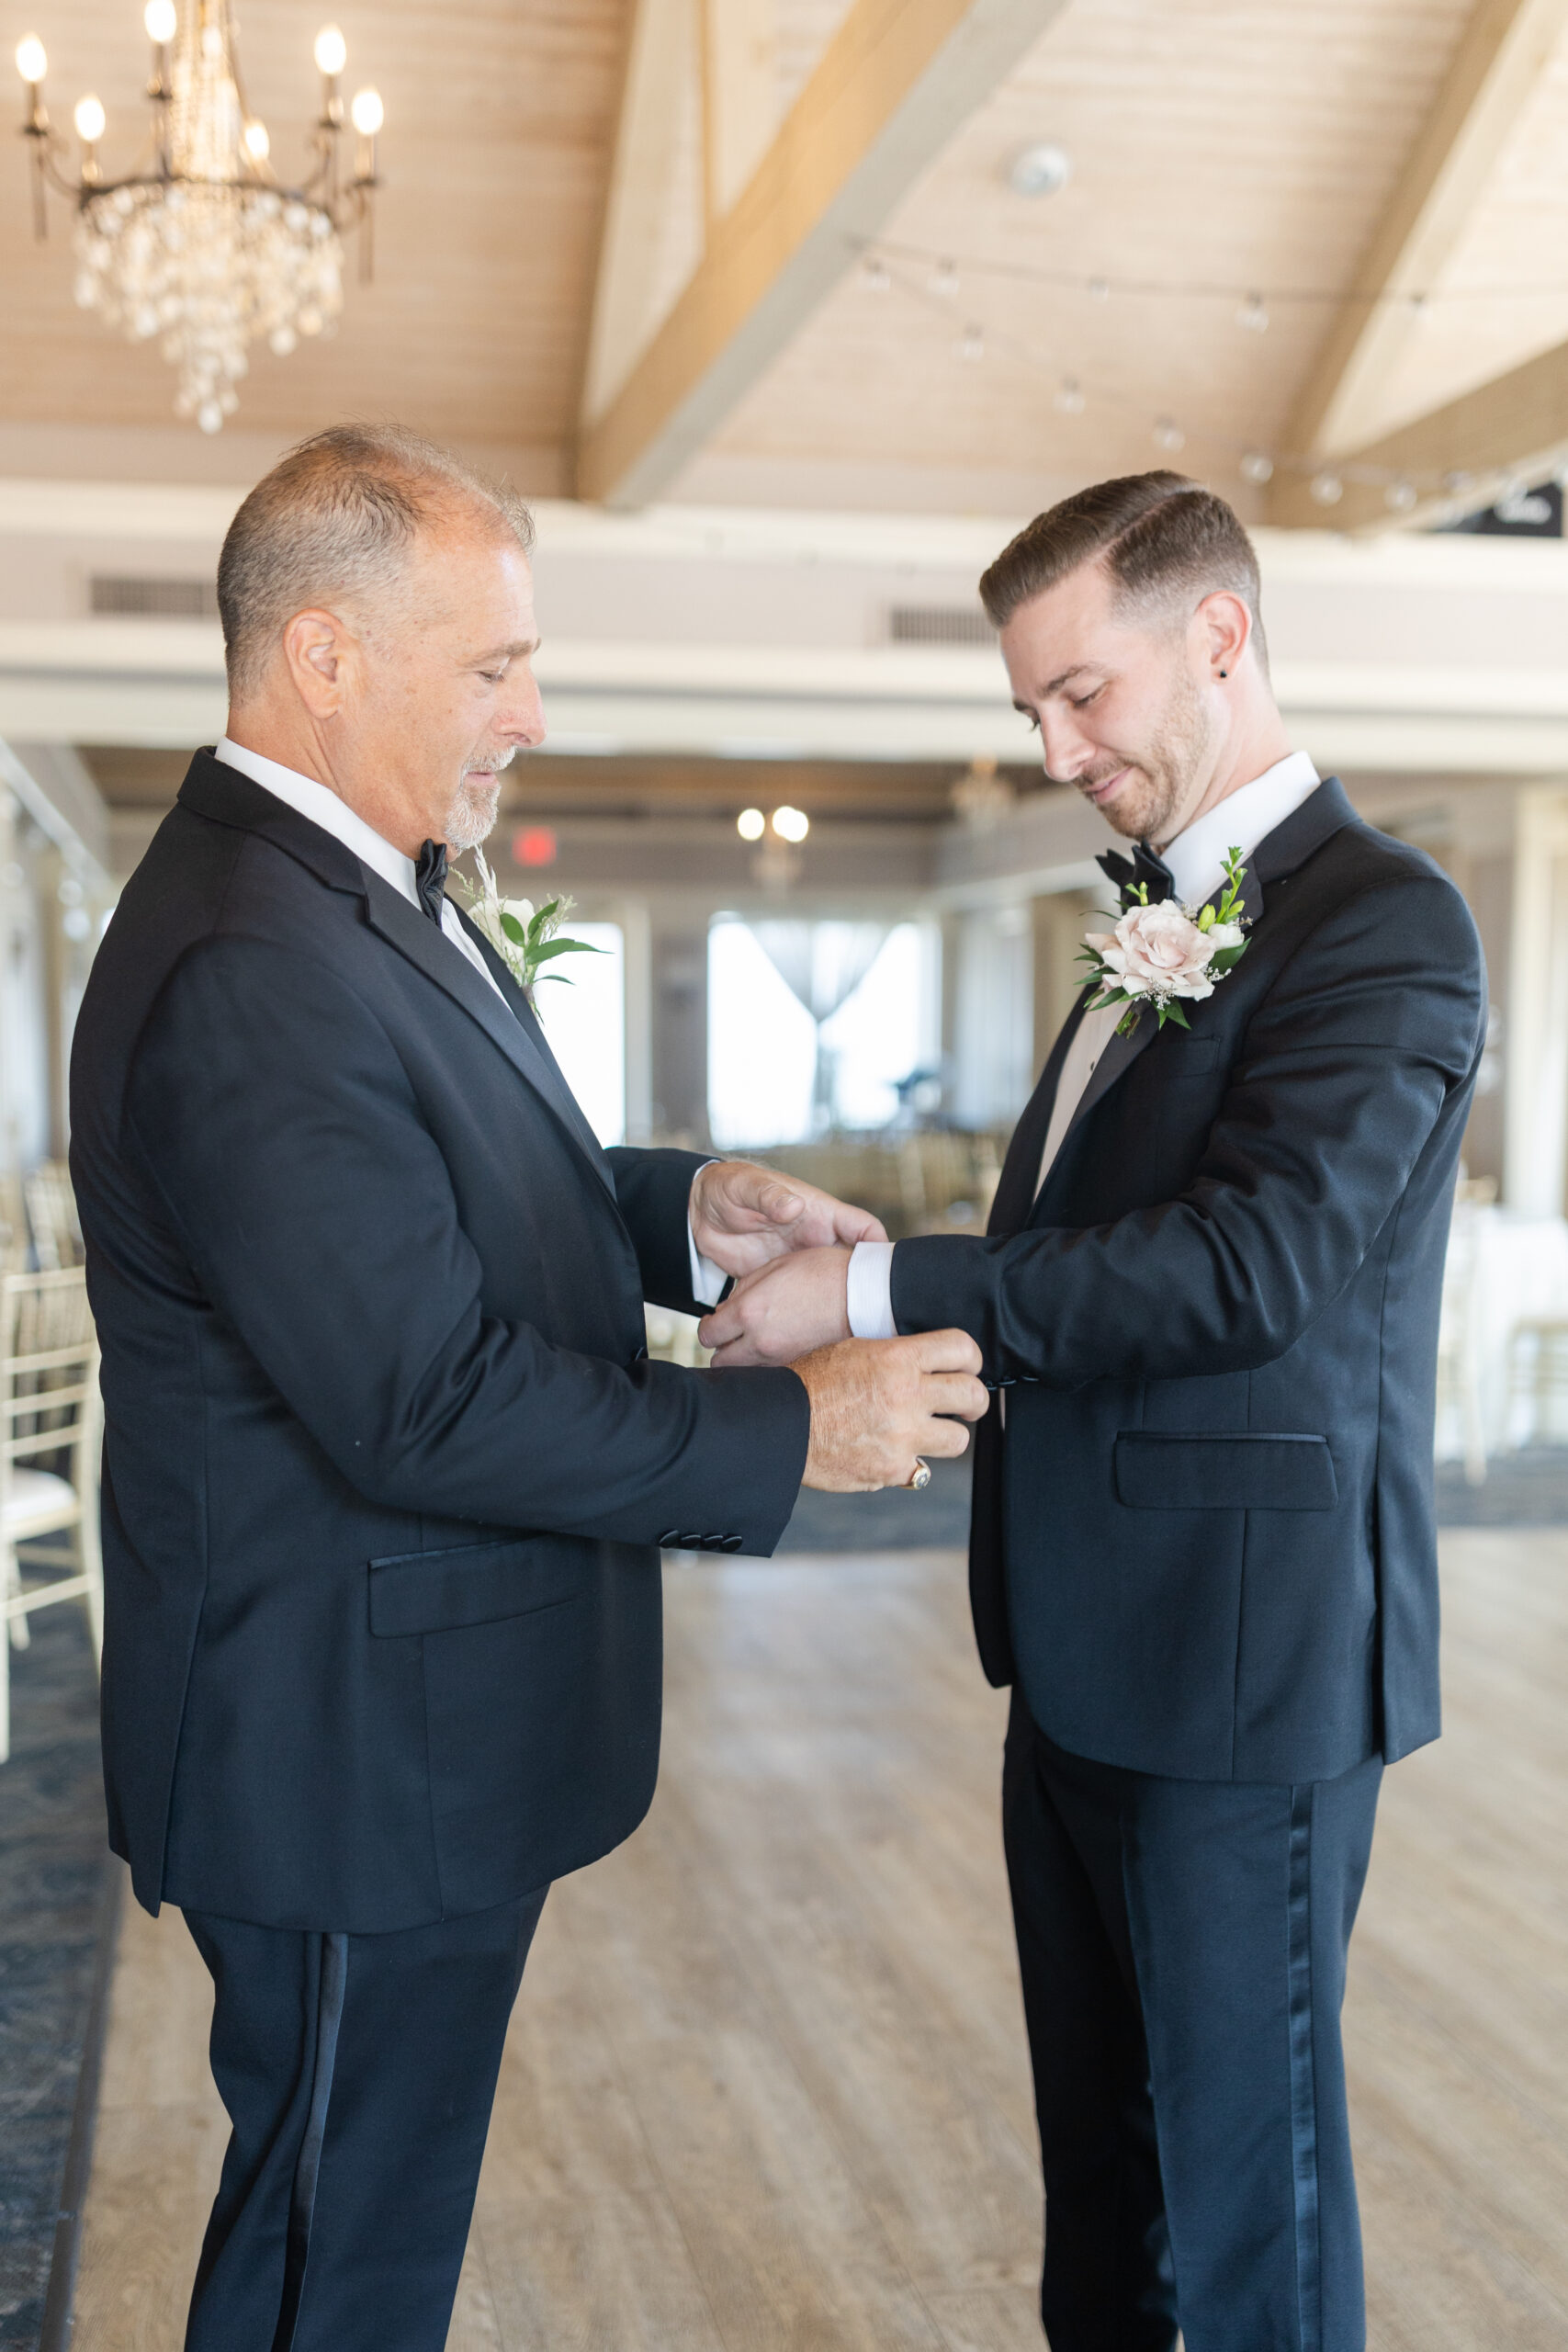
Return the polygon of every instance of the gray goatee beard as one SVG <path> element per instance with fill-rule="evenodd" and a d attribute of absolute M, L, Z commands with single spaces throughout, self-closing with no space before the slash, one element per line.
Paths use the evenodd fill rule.
<path fill-rule="evenodd" d="M 446 818 L 446 838 L 448 850 L 456 855 L 481 845 L 493 830 L 499 819 L 502 790 L 500 775 L 514 755 L 514 747 L 482 763 L 491 779 L 481 785 L 476 779 L 476 770 L 466 771 Z"/>

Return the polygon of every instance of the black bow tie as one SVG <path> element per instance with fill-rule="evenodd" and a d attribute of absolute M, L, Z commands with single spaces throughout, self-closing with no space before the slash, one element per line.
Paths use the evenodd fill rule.
<path fill-rule="evenodd" d="M 1131 860 L 1114 850 L 1098 855 L 1097 863 L 1120 891 L 1122 908 L 1139 902 L 1139 890 L 1146 887 L 1148 903 L 1157 903 L 1175 895 L 1175 879 L 1166 863 L 1142 841 L 1136 842 Z"/>
<path fill-rule="evenodd" d="M 423 912 L 440 927 L 442 923 L 447 862 L 446 844 L 426 840 L 421 847 L 415 867 L 415 889 Z"/>

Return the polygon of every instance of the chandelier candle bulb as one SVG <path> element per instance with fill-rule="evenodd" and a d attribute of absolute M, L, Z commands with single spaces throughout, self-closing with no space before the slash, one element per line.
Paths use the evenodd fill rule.
<path fill-rule="evenodd" d="M 313 55 L 325 81 L 321 110 L 311 130 L 312 163 L 298 185 L 281 186 L 272 165 L 269 130 L 244 107 L 231 0 L 147 0 L 141 17 L 155 56 L 145 95 L 152 108 L 152 146 L 124 176 L 106 181 L 97 159 L 107 112 L 95 94 L 81 98 L 73 116 L 82 157 L 72 171 L 67 142 L 51 127 L 40 99 L 46 58 L 36 34 L 25 37 L 15 55 L 30 94 L 28 121 L 37 234 L 47 233 L 47 188 L 72 198 L 75 211 L 76 300 L 135 343 L 154 340 L 178 375 L 175 413 L 212 435 L 234 411 L 254 340 L 286 356 L 302 338 L 330 332 L 343 306 L 343 232 L 357 226 L 362 276 L 370 275 L 372 201 L 377 184 L 371 143 L 383 120 L 379 95 L 365 88 L 355 100 L 355 119 L 362 141 L 359 175 L 345 185 L 339 164 L 345 109 L 335 85 L 347 55 L 342 29 L 329 23 L 317 34 Z"/>

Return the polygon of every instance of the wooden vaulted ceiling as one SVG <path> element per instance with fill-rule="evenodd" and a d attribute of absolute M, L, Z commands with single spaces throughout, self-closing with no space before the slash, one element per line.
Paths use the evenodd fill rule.
<path fill-rule="evenodd" d="M 283 360 L 259 354 L 236 423 L 288 435 L 348 413 L 396 414 L 461 443 L 515 452 L 533 489 L 577 485 L 591 496 L 1007 509 L 1103 474 L 1175 461 L 1230 490 L 1260 520 L 1387 524 L 1386 484 L 1406 471 L 1418 481 L 1417 521 L 1465 493 L 1434 488 L 1445 475 L 1482 484 L 1568 451 L 1568 0 L 345 0 L 350 85 L 374 79 L 388 107 L 376 285 L 351 286 L 337 337 Z M 0 187 L 0 421 L 164 424 L 174 386 L 155 351 L 125 347 L 73 306 L 64 207 L 47 247 L 31 245 L 20 153 Z M 109 106 L 111 163 L 146 65 L 136 0 L 36 0 L 57 121 L 88 85 Z M 330 0 L 276 0 L 240 27 L 250 94 L 286 165 L 314 100 L 310 40 Z M 1030 200 L 1007 186 L 1010 158 L 1035 139 L 1059 141 L 1075 167 L 1060 194 Z M 1314 505 L 1308 482 L 1320 467 L 1344 476 L 1342 504 Z M 1266 298 L 1267 333 L 1237 323 L 1238 299 L 1254 287 Z M 1281 460 L 1270 484 L 1242 481 L 1247 450 Z M 885 291 L 860 267 L 867 250 L 886 261 Z M 1162 419 L 1185 435 L 1179 452 L 1155 442 Z"/>
<path fill-rule="evenodd" d="M 311 44 L 321 22 L 340 21 L 349 48 L 345 89 L 374 83 L 387 106 L 373 285 L 356 284 L 351 259 L 338 334 L 282 358 L 254 348 L 234 426 L 288 437 L 348 415 L 395 416 L 463 443 L 541 452 L 547 458 L 569 445 L 574 425 L 604 189 L 614 138 L 630 0 L 269 0 L 237 11 L 247 100 L 270 128 L 273 161 L 281 176 L 306 167 L 305 135 L 320 103 Z M 159 426 L 172 422 L 173 375 L 153 345 L 129 346 L 73 304 L 68 205 L 52 199 L 49 243 L 33 244 L 20 139 L 0 164 L 0 419 Z M 50 51 L 49 107 L 57 125 L 68 129 L 74 98 L 91 88 L 108 108 L 105 165 L 127 167 L 142 135 L 147 55 L 140 0 L 25 0 L 28 19 Z M 22 95 L 9 60 L 14 34 L 0 62 L 8 94 Z M 6 21 L 25 28 L 16 5 Z"/>

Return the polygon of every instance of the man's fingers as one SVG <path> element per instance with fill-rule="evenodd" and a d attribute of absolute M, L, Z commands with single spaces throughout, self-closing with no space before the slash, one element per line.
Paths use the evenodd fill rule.
<path fill-rule="evenodd" d="M 753 1205 L 772 1224 L 778 1226 L 794 1225 L 805 1214 L 807 1204 L 800 1193 L 775 1177 L 769 1176 L 756 1186 L 753 1194 Z"/>
<path fill-rule="evenodd" d="M 843 1203 L 833 1203 L 834 1239 L 852 1244 L 863 1241 L 886 1242 L 888 1237 L 881 1221 L 872 1213 Z"/>
<path fill-rule="evenodd" d="M 969 1430 L 964 1422 L 945 1419 L 931 1419 L 917 1435 L 915 1450 L 918 1457 L 955 1458 L 963 1454 L 969 1443 Z"/>
<path fill-rule="evenodd" d="M 913 1342 L 917 1364 L 922 1372 L 976 1374 L 980 1372 L 983 1359 L 979 1347 L 970 1335 L 961 1329 L 951 1329 L 919 1335 Z"/>
<path fill-rule="evenodd" d="M 983 1418 L 989 1404 L 988 1394 L 981 1382 L 967 1374 L 925 1374 L 921 1375 L 920 1402 L 928 1413 L 953 1416 L 967 1421 Z"/>

